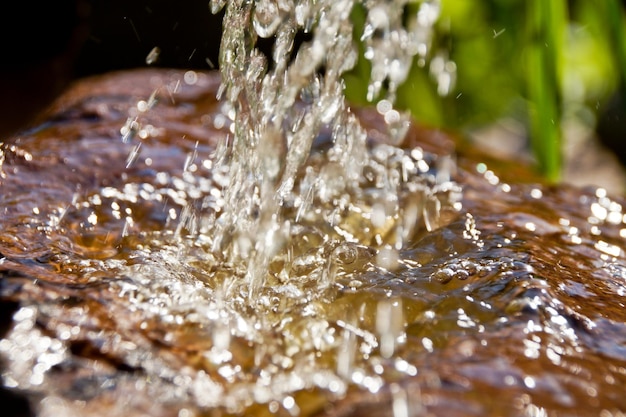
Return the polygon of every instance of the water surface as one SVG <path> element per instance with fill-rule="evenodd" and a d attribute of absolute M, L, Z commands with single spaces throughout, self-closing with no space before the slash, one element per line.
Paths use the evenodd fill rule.
<path fill-rule="evenodd" d="M 218 144 L 230 134 L 229 110 L 215 100 L 220 78 L 212 74 L 141 70 L 82 82 L 56 105 L 38 127 L 2 144 L 0 188 L 0 296 L 10 311 L 1 318 L 10 326 L 0 341 L 3 388 L 27 398 L 38 416 L 90 416 L 339 415 L 536 416 L 623 415 L 626 411 L 623 389 L 626 384 L 626 277 L 624 201 L 601 190 L 541 186 L 525 168 L 495 161 L 462 146 L 453 154 L 453 142 L 445 134 L 412 126 L 403 149 L 385 145 L 384 125 L 375 111 L 356 111 L 368 131 L 368 152 L 412 169 L 408 184 L 392 212 L 403 215 L 377 217 L 375 183 L 331 216 L 344 191 L 320 191 L 304 212 L 275 238 L 284 240 L 285 254 L 269 262 L 264 284 L 252 290 L 245 282 L 246 265 L 224 264 L 215 251 L 210 228 L 218 218 L 228 177 L 216 160 L 224 156 Z M 304 188 L 308 171 L 332 180 L 327 138 L 321 134 L 298 178 Z M 399 237 L 395 230 L 410 215 L 413 219 L 406 236 Z"/>

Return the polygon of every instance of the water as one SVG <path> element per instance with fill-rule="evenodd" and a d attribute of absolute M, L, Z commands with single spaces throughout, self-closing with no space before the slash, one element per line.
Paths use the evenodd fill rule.
<path fill-rule="evenodd" d="M 378 147 L 371 155 L 366 148 L 366 135 L 344 101 L 342 74 L 353 67 L 357 59 L 350 16 L 353 7 L 365 7 L 368 18 L 362 38 L 367 48 L 366 56 L 374 63 L 369 95 L 372 100 L 379 96 L 384 82 L 388 82 L 388 92 L 384 102 L 389 104 L 398 85 L 406 78 L 412 59 L 421 50 L 425 56 L 428 43 L 428 34 L 438 14 L 438 2 L 425 2 L 409 23 L 416 25 L 414 30 L 406 30 L 401 19 L 406 1 L 354 4 L 353 0 L 301 2 L 263 0 L 258 2 L 234 1 L 226 3 L 220 61 L 223 83 L 222 91 L 231 109 L 232 129 L 228 154 L 222 161 L 230 172 L 230 181 L 225 190 L 223 209 L 212 227 L 213 252 L 230 264 L 243 266 L 249 301 L 256 299 L 258 291 L 267 285 L 268 269 L 274 259 L 285 257 L 285 246 L 288 241 L 300 240 L 297 232 L 289 232 L 308 223 L 317 228 L 320 223 L 328 222 L 332 229 L 319 231 L 325 241 L 348 241 L 369 244 L 374 237 L 380 247 L 385 239 L 379 228 L 389 228 L 383 232 L 394 234 L 380 258 L 382 263 L 393 264 L 394 252 L 414 230 L 418 210 L 427 213 L 426 224 L 437 223 L 438 210 L 436 197 L 425 197 L 430 187 L 416 177 L 416 162 L 424 163 L 423 171 L 430 169 L 421 157 L 418 162 L 398 149 Z M 408 121 L 388 105 L 384 110 L 390 127 L 400 141 Z M 324 160 L 303 168 L 316 138 L 328 147 Z M 359 236 L 361 230 L 345 230 L 342 219 L 371 217 L 372 226 L 358 225 L 359 229 L 367 229 L 371 236 Z M 255 48 L 257 37 L 276 39 L 270 60 Z M 415 194 L 419 207 L 409 207 L 410 213 L 401 212 L 397 201 L 408 193 Z M 312 40 L 293 52 L 293 46 L 297 32 L 312 32 Z M 328 271 L 318 281 L 324 285 L 333 283 L 333 271 Z M 210 4 L 214 13 L 223 7 L 225 2 L 215 1 Z M 287 265 L 279 274 L 290 276 L 289 259 Z M 406 224 L 395 224 L 401 218 Z M 450 181 L 441 181 L 444 188 Z"/>
<path fill-rule="evenodd" d="M 257 12 L 248 3 L 230 4 L 232 27 L 241 49 L 234 45 L 232 79 L 248 81 L 223 89 L 217 74 L 149 71 L 113 75 L 78 86 L 46 123 L 1 147 L 0 289 L 3 299 L 19 302 L 1 316 L 11 326 L 0 341 L 3 386 L 27 397 L 40 416 L 122 415 L 126 416 L 281 415 L 620 415 L 625 409 L 622 391 L 626 382 L 624 201 L 598 189 L 551 188 L 531 183 L 532 175 L 461 147 L 453 158 L 450 139 L 438 132 L 424 131 L 397 118 L 387 96 L 378 102 L 378 110 L 348 111 L 336 83 L 342 68 L 315 73 L 319 66 L 306 54 L 292 65 L 310 65 L 309 77 L 289 81 L 290 67 L 247 65 L 246 60 L 265 60 L 249 47 L 251 32 L 237 32 L 236 20 Z M 296 12 L 294 28 L 348 30 L 349 21 L 341 19 L 351 3 L 287 5 L 267 2 L 254 30 L 284 36 L 287 46 L 291 32 L 270 18 L 277 10 L 282 20 Z M 334 7 L 322 25 L 320 7 Z M 407 133 L 402 145 L 388 130 Z M 386 31 L 373 30 L 378 42 L 384 40 Z M 371 17 L 380 29 L 380 12 Z M 284 109 L 275 119 L 272 110 Z"/>

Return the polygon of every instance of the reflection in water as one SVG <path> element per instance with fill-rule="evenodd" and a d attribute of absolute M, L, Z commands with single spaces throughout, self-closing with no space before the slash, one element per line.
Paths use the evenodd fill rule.
<path fill-rule="evenodd" d="M 0 342 L 3 386 L 27 397 L 40 415 L 198 416 L 237 413 L 248 415 L 523 415 L 619 415 L 625 411 L 626 357 L 625 270 L 623 201 L 598 191 L 526 185 L 522 176 L 460 148 L 454 180 L 464 188 L 462 197 L 453 183 L 437 182 L 438 164 L 449 152 L 448 138 L 411 128 L 406 151 L 383 144 L 377 116 L 365 111 L 360 117 L 370 133 L 369 151 L 373 162 L 364 172 L 372 185 L 356 197 L 311 192 L 307 210 L 293 211 L 301 220 L 288 229 L 286 255 L 270 261 L 265 285 L 259 287 L 252 305 L 238 265 L 218 265 L 210 230 L 222 207 L 228 172 L 215 168 L 222 151 L 216 144 L 229 134 L 228 110 L 213 99 L 219 82 L 216 76 L 198 73 L 193 85 L 185 84 L 183 73 L 150 71 L 115 75 L 76 87 L 44 125 L 2 146 L 0 241 L 1 299 L 20 303 L 12 314 L 12 327 Z M 407 174 L 399 201 L 389 202 L 400 215 L 390 218 L 375 189 L 381 161 L 388 161 Z M 300 173 L 298 187 L 304 190 L 326 173 L 329 148 L 322 137 Z M 119 128 L 129 116 L 140 134 L 123 146 L 118 142 Z M 157 89 L 156 104 L 150 112 L 137 113 L 137 104 Z M 339 211 L 329 201 L 343 198 L 350 203 Z M 127 169 L 127 155 L 137 148 L 136 160 Z"/>

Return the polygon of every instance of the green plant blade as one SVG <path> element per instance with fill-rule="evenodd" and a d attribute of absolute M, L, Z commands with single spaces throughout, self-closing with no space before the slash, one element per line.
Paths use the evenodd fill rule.
<path fill-rule="evenodd" d="M 562 162 L 561 137 L 561 116 L 562 112 L 561 97 L 561 58 L 563 54 L 563 39 L 567 24 L 567 0 L 529 0 L 528 5 L 528 34 L 529 38 L 526 52 L 527 60 L 527 89 L 529 104 L 531 143 L 541 173 L 550 181 L 556 182 L 560 179 Z"/>

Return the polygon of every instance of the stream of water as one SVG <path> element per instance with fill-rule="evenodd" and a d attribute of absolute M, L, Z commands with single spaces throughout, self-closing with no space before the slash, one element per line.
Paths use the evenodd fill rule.
<path fill-rule="evenodd" d="M 406 2 L 318 1 L 213 1 L 213 11 L 226 7 L 220 74 L 155 70 L 115 74 L 82 82 L 58 102 L 45 123 L 2 144 L 0 156 L 0 263 L 2 391 L 25 398 L 38 416 L 348 416 L 625 415 L 623 388 L 626 384 L 626 274 L 624 201 L 601 190 L 537 185 L 528 171 L 461 148 L 453 156 L 453 142 L 440 132 L 421 130 L 391 106 L 394 88 L 403 80 L 410 59 L 428 54 L 428 34 L 438 13 L 438 1 L 423 2 L 413 22 L 400 19 Z M 368 20 L 362 37 L 374 66 L 370 91 L 377 109 L 352 110 L 343 98 L 341 76 L 355 61 L 350 10 L 364 6 Z M 273 56 L 268 58 L 254 48 L 256 37 L 276 37 Z M 311 38 L 297 52 L 291 49 L 298 32 L 310 32 Z"/>
<path fill-rule="evenodd" d="M 267 285 L 269 265 L 279 258 L 283 264 L 279 276 L 289 282 L 293 261 L 301 269 L 312 270 L 324 261 L 307 252 L 310 248 L 326 259 L 343 242 L 373 246 L 381 265 L 393 267 L 398 253 L 424 216 L 429 229 L 436 227 L 441 202 L 435 194 L 450 190 L 449 175 L 442 171 L 436 179 L 437 191 L 426 174 L 431 169 L 421 155 L 415 156 L 396 148 L 379 146 L 374 154 L 367 151 L 365 132 L 345 102 L 342 74 L 355 65 L 357 57 L 351 13 L 354 7 L 364 7 L 368 16 L 363 35 L 359 34 L 367 49 L 365 55 L 373 62 L 369 96 L 380 97 L 384 82 L 388 89 L 377 106 L 385 115 L 390 144 L 401 142 L 410 121 L 391 106 L 395 90 L 405 79 L 416 54 L 427 55 L 431 29 L 438 16 L 439 1 L 424 2 L 416 15 L 408 17 L 412 30 L 406 30 L 402 17 L 407 1 L 371 1 L 357 4 L 352 0 L 330 1 L 215 1 L 211 2 L 214 13 L 226 6 L 220 61 L 224 95 L 232 109 L 232 135 L 220 162 L 229 171 L 230 179 L 220 203 L 220 214 L 210 226 L 214 254 L 230 265 L 244 266 L 239 273 L 246 285 L 249 299 L 255 300 L 259 290 Z M 255 48 L 257 37 L 276 39 L 269 59 Z M 328 266 L 317 279 L 320 289 L 334 283 L 334 270 Z M 325 147 L 323 157 L 303 168 L 314 146 Z M 300 33 L 312 33 L 312 39 L 294 52 L 295 37 Z M 318 234 L 324 244 L 305 245 L 309 233 Z M 290 242 L 301 242 L 294 245 L 304 250 L 292 254 Z M 403 205 L 402 200 L 415 200 Z"/>

